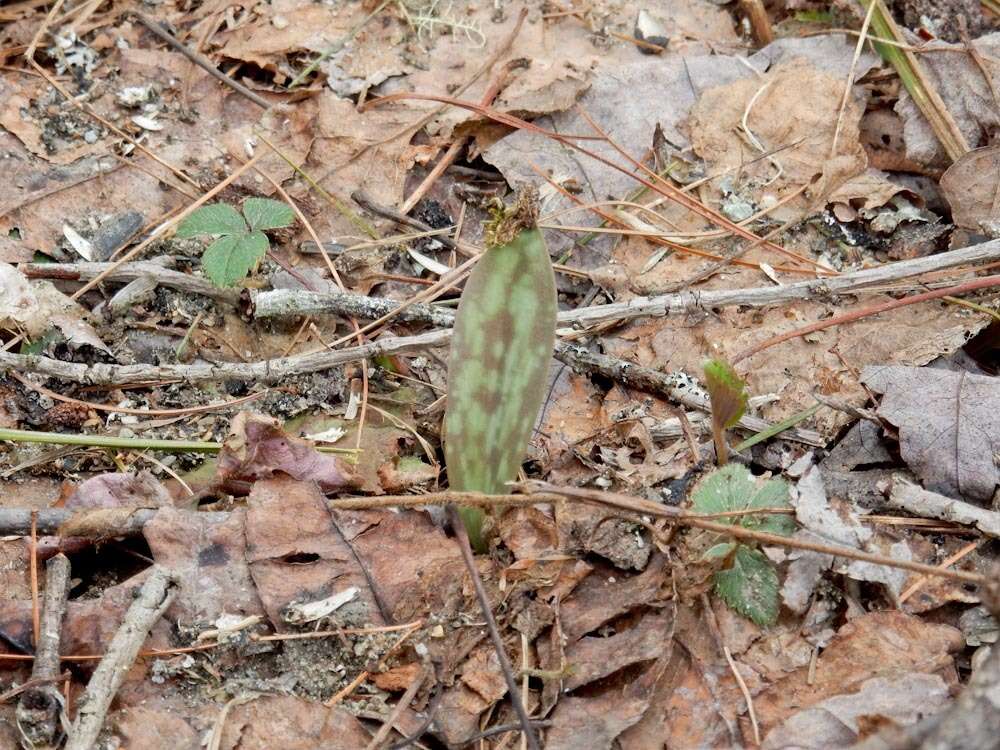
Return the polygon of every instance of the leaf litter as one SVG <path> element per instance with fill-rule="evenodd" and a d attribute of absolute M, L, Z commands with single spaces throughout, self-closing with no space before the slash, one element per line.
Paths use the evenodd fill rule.
<path fill-rule="evenodd" d="M 544 748 L 850 746 L 906 726 L 948 731 L 963 685 L 995 675 L 993 599 L 966 579 L 928 576 L 919 563 L 978 578 L 995 576 L 995 286 L 870 315 L 879 302 L 976 280 L 977 268 L 935 265 L 951 251 L 982 243 L 981 263 L 995 262 L 996 181 L 989 178 L 996 119 L 993 17 L 970 19 L 967 44 L 946 13 L 901 11 L 921 65 L 973 150 L 952 164 L 892 68 L 832 26 L 861 29 L 865 8 L 838 6 L 836 25 L 786 2 L 767 9 L 776 42 L 756 48 L 740 10 L 694 0 L 654 8 L 634 2 L 503 6 L 488 2 L 315 4 L 286 0 L 245 9 L 167 2 L 145 9 L 173 38 L 251 93 L 242 95 L 114 4 L 67 2 L 57 15 L 34 2 L 0 10 L 0 140 L 6 180 L 0 195 L 0 581 L 0 693 L 29 679 L 34 646 L 33 595 L 44 596 L 45 560 L 66 553 L 74 574 L 57 656 L 73 667 L 66 700 L 72 715 L 96 658 L 105 653 L 153 563 L 172 572 L 178 593 L 150 633 L 105 722 L 100 747 L 341 747 L 390 746 L 413 734 L 426 747 L 515 747 L 521 700 Z M 455 535 L 439 506 L 448 477 L 443 426 L 449 380 L 446 350 L 414 340 L 446 318 L 392 317 L 358 335 L 389 303 L 455 305 L 465 280 L 451 270 L 481 252 L 489 215 L 525 182 L 540 190 L 540 230 L 555 268 L 558 309 L 641 307 L 649 295 L 763 288 L 813 281 L 795 300 L 760 306 L 747 299 L 558 329 L 560 335 L 611 361 L 603 370 L 573 359 L 552 365 L 520 473 L 602 502 L 512 496 L 485 510 L 487 551 L 474 561 L 521 695 L 513 697 Z M 723 363 L 740 412 L 770 426 L 794 416 L 819 439 L 802 443 L 788 430 L 739 450 L 749 433 L 725 411 L 708 361 Z M 928 263 L 848 295 L 828 293 L 823 278 L 902 261 Z M 247 300 L 272 288 L 290 292 L 289 310 L 259 318 Z M 17 697 L 0 702 L 0 745 L 18 745 Z M 472 110 L 401 96 L 411 92 L 485 103 Z M 296 307 L 298 291 L 330 297 L 322 313 Z M 796 336 L 805 325 L 847 314 L 854 320 Z M 707 517 L 712 531 L 673 522 L 677 512 Z M 200 198 L 206 204 L 173 229 L 166 222 Z M 679 398 L 682 377 L 713 411 Z M 639 367 L 670 376 L 671 387 L 632 375 Z M 617 492 L 664 512 L 611 504 Z M 361 342 L 367 351 L 328 364 L 338 351 Z M 258 379 L 238 376 L 241 365 L 265 362 Z M 85 365 L 87 378 L 66 377 L 63 365 Z M 113 526 L 143 516 L 140 533 Z M 98 436 L 118 439 L 116 448 L 88 444 Z"/>

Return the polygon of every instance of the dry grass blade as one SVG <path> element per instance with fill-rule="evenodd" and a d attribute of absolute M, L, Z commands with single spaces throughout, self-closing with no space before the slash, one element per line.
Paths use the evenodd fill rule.
<path fill-rule="evenodd" d="M 937 91 L 930 83 L 914 53 L 907 48 L 873 42 L 876 49 L 885 61 L 895 68 L 908 93 L 927 120 L 949 158 L 954 161 L 970 150 L 965 138 Z M 877 5 L 871 24 L 876 36 L 892 39 L 904 45 L 905 39 L 882 0 L 859 0 L 864 8 L 873 3 Z"/>

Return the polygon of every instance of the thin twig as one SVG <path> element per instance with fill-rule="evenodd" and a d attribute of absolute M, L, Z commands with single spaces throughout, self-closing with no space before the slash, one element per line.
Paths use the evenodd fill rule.
<path fill-rule="evenodd" d="M 972 572 L 942 570 L 935 566 L 865 552 L 841 546 L 810 542 L 805 540 L 745 528 L 738 526 L 676 515 L 676 510 L 645 499 L 622 494 L 591 489 L 562 487 L 538 480 L 514 483 L 515 488 L 529 494 L 534 491 L 562 494 L 569 497 L 633 513 L 673 519 L 676 523 L 713 532 L 741 540 L 751 540 L 767 545 L 807 550 L 844 558 L 869 562 L 895 568 L 981 585 L 988 580 L 985 576 Z"/>
<path fill-rule="evenodd" d="M 414 677 L 401 698 L 366 747 L 365 750 L 376 750 L 386 738 L 393 729 L 395 723 L 403 712 L 409 705 L 423 684 L 427 676 L 426 668 L 422 668 Z"/>
<path fill-rule="evenodd" d="M 204 56 L 189 48 L 165 30 L 156 22 L 137 11 L 133 10 L 132 15 L 145 27 L 161 40 L 180 53 L 193 63 L 230 88 L 250 101 L 266 110 L 271 107 L 271 103 L 262 97 L 221 72 L 213 63 Z"/>
<path fill-rule="evenodd" d="M 496 623 L 486 591 L 478 572 L 467 532 L 455 505 L 448 505 L 448 515 L 459 544 L 465 564 L 470 576 L 507 686 L 511 702 L 520 722 L 523 734 L 530 750 L 541 750 L 538 740 L 532 727 L 531 722 Z"/>
<path fill-rule="evenodd" d="M 734 364 L 780 343 L 834 326 L 852 322 L 895 309 L 922 302 L 962 294 L 979 289 L 1000 286 L 1000 274 L 975 279 L 950 287 L 934 290 L 871 306 L 833 317 L 769 338 L 736 354 L 730 361 Z"/>

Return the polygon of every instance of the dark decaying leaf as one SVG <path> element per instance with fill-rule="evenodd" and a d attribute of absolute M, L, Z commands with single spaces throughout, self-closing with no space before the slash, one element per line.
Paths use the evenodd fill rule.
<path fill-rule="evenodd" d="M 445 450 L 450 486 L 457 490 L 503 493 L 507 482 L 515 478 L 545 393 L 547 374 L 554 342 L 556 303 L 554 278 L 551 261 L 539 230 L 527 228 L 506 244 L 488 249 L 468 279 L 460 302 L 449 362 L 448 402 L 445 426 Z M 481 549 L 481 512 L 465 509 L 462 514 L 474 545 Z"/>

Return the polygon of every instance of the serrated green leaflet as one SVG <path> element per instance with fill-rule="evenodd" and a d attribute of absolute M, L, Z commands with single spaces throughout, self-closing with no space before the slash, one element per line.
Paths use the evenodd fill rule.
<path fill-rule="evenodd" d="M 704 515 L 745 510 L 754 510 L 768 508 L 790 508 L 790 500 L 788 484 L 784 480 L 777 478 L 757 482 L 746 467 L 736 464 L 730 464 L 716 470 L 701 480 L 692 493 L 692 512 Z M 773 514 L 758 514 L 743 516 L 730 516 L 717 519 L 721 523 L 738 524 L 744 527 L 788 536 L 794 531 L 795 524 L 791 515 Z"/>
<path fill-rule="evenodd" d="M 247 233 L 247 226 L 245 220 L 233 207 L 227 204 L 211 204 L 198 208 L 183 220 L 178 228 L 175 237 L 182 239 L 189 238 L 201 235 L 223 235 Z"/>
<path fill-rule="evenodd" d="M 760 625 L 769 625 L 776 621 L 779 611 L 779 602 L 778 595 L 779 583 L 777 574 L 770 562 L 762 552 L 741 544 L 736 549 L 732 567 L 726 570 L 718 571 L 715 575 L 715 588 L 717 593 L 731 608 Z"/>
<path fill-rule="evenodd" d="M 247 234 L 228 235 L 220 237 L 210 244 L 203 254 L 202 259 L 203 268 L 212 282 L 221 287 L 230 286 L 244 278 L 266 254 L 269 244 L 265 235 L 259 231 Z"/>
<path fill-rule="evenodd" d="M 461 297 L 450 352 L 445 430 L 445 453 L 451 489 L 501 494 L 507 491 L 506 483 L 514 479 L 524 455 L 545 394 L 556 326 L 556 297 L 554 276 L 548 252 L 538 229 L 523 230 L 508 244 L 488 249 L 471 274 Z M 462 515 L 474 546 L 482 550 L 481 511 L 463 508 Z"/>
<path fill-rule="evenodd" d="M 252 197 L 245 200 L 243 206 L 243 213 L 252 230 L 262 230 L 283 228 L 293 223 L 295 219 L 294 211 L 285 203 L 269 199 Z"/>

